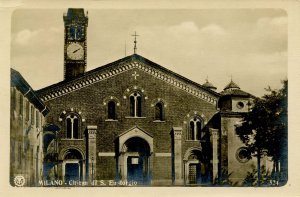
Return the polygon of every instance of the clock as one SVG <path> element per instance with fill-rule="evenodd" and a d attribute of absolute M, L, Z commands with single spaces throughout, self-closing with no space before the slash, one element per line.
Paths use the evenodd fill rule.
<path fill-rule="evenodd" d="M 78 43 L 70 43 L 67 47 L 67 55 L 69 59 L 74 60 L 82 60 L 84 55 L 84 50 L 82 45 Z"/>

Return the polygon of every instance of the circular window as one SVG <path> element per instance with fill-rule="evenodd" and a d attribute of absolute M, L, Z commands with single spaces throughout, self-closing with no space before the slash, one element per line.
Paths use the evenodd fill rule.
<path fill-rule="evenodd" d="M 238 108 L 241 109 L 244 107 L 244 103 L 242 102 L 238 102 L 237 105 Z"/>
<path fill-rule="evenodd" d="M 251 154 L 248 148 L 244 147 L 239 148 L 236 152 L 236 157 L 239 162 L 244 163 L 250 160 L 251 156 Z"/>

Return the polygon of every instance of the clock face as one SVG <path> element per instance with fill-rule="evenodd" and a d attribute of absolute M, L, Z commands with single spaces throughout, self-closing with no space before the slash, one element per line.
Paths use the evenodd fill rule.
<path fill-rule="evenodd" d="M 84 50 L 82 46 L 78 43 L 72 43 L 67 46 L 67 55 L 69 59 L 74 60 L 82 60 L 84 56 Z"/>

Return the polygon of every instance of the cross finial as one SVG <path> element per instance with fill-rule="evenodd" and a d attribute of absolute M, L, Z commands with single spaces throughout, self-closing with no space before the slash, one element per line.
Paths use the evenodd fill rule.
<path fill-rule="evenodd" d="M 206 82 L 208 82 L 208 75 L 206 78 Z"/>
<path fill-rule="evenodd" d="M 136 34 L 136 30 L 134 35 L 131 36 L 134 36 L 134 54 L 136 54 L 137 48 L 137 42 L 136 37 L 140 35 L 138 35 Z"/>

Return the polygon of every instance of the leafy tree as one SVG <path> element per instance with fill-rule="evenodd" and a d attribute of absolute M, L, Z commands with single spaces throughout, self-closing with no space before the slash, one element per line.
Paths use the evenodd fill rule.
<path fill-rule="evenodd" d="M 261 186 L 274 186 L 274 182 L 272 181 L 272 177 L 271 172 L 266 169 L 265 166 L 262 166 L 261 170 L 261 174 L 260 181 L 259 181 Z M 243 182 L 243 186 L 257 186 L 258 184 L 257 168 L 253 168 L 251 172 L 248 172 L 246 177 Z"/>
<path fill-rule="evenodd" d="M 287 166 L 286 162 L 287 162 L 286 156 L 287 154 L 287 104 L 288 84 L 288 80 L 283 81 L 283 85 L 282 89 L 278 90 L 272 90 L 270 87 L 266 89 L 269 92 L 261 98 L 256 98 L 254 101 L 254 105 L 251 111 L 243 115 L 243 121 L 241 125 L 237 126 L 236 131 L 240 138 L 246 145 L 254 156 L 257 157 L 257 185 L 260 186 L 261 175 L 260 162 L 263 151 L 266 151 L 267 155 L 271 157 L 274 163 L 274 179 L 279 182 L 280 176 L 279 162 L 283 162 L 284 166 Z"/>

